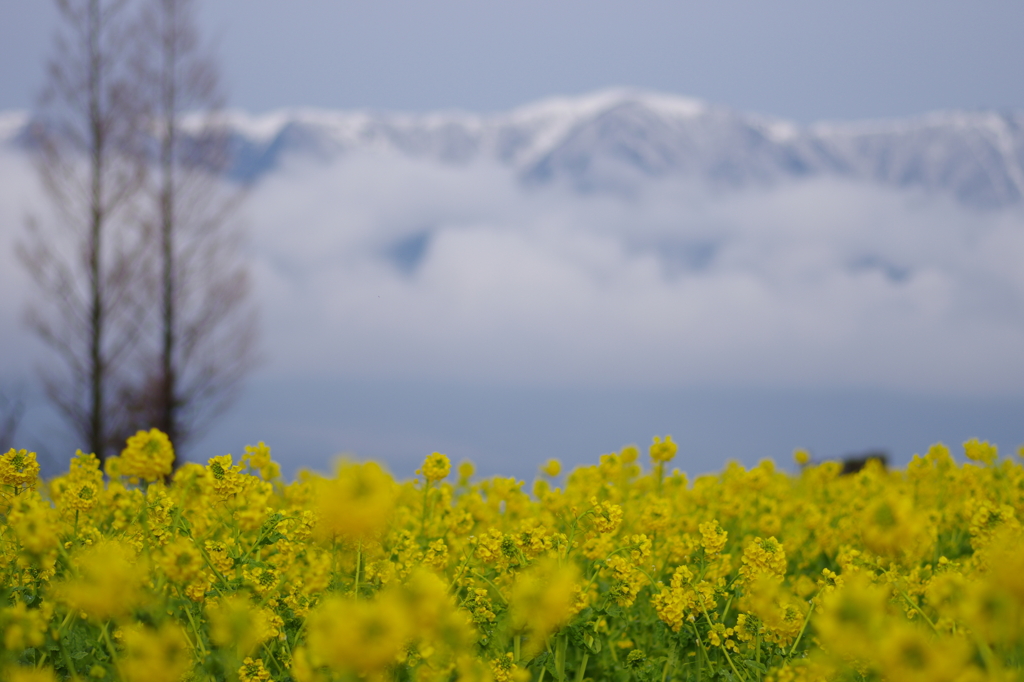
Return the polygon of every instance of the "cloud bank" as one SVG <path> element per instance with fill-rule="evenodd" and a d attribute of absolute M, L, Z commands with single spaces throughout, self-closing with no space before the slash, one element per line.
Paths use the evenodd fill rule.
<path fill-rule="evenodd" d="M 939 198 L 835 181 L 810 181 L 762 190 L 715 192 L 693 184 L 656 184 L 632 199 L 583 195 L 557 188 L 523 189 L 499 166 L 441 167 L 404 158 L 377 155 L 289 165 L 258 184 L 246 206 L 259 299 L 263 302 L 270 373 L 430 379 L 521 385 L 685 386 L 706 385 L 801 387 L 856 386 L 959 393 L 1017 392 L 1024 383 L 1018 349 L 1024 346 L 1024 215 L 1018 210 L 980 213 Z"/>
<path fill-rule="evenodd" d="M 239 217 L 247 225 L 256 293 L 262 309 L 267 374 L 429 380 L 534 386 L 700 386 L 821 387 L 854 386 L 957 393 L 1017 393 L 1024 384 L 1024 268 L 1024 213 L 1020 209 L 982 212 L 939 198 L 835 181 L 808 181 L 759 190 L 716 192 L 691 183 L 655 183 L 634 198 L 583 195 L 558 187 L 526 189 L 496 163 L 454 167 L 386 155 L 362 155 L 331 162 L 292 162 L 254 187 Z M 32 291 L 12 252 L 26 215 L 46 210 L 30 165 L 20 153 L 0 153 L 0 283 L 7 294 L 0 299 L 1 371 L 8 375 L 23 367 L 35 344 L 17 321 Z"/>

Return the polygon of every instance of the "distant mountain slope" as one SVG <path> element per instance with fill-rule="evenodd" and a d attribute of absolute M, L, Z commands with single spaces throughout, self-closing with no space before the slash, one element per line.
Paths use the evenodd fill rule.
<path fill-rule="evenodd" d="M 989 111 L 936 113 L 905 120 L 820 124 L 803 127 L 785 121 L 743 113 L 691 99 L 636 90 L 613 89 L 579 97 L 554 98 L 495 115 L 438 112 L 420 115 L 295 109 L 255 117 L 232 111 L 226 118 L 236 156 L 230 174 L 238 180 L 257 181 L 288 158 L 303 157 L 327 161 L 358 153 L 396 154 L 453 165 L 488 159 L 513 168 L 524 185 L 562 184 L 584 193 L 634 193 L 652 180 L 690 179 L 723 188 L 761 186 L 810 177 L 836 177 L 902 189 L 912 189 L 952 196 L 965 205 L 984 209 L 1024 204 L 1024 112 L 1001 114 Z M 25 115 L 0 114 L 0 139 L 25 140 Z"/>

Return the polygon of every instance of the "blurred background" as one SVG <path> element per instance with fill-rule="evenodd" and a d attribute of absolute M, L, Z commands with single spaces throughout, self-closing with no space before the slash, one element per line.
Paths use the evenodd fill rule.
<path fill-rule="evenodd" d="M 798 446 L 823 459 L 883 449 L 897 465 L 940 440 L 954 449 L 972 436 L 995 442 L 1007 456 L 1024 443 L 1024 94 L 1019 86 L 1024 8 L 1020 3 L 859 2 L 693 3 L 586 0 L 501 2 L 134 0 L 115 7 L 124 24 L 110 39 L 125 79 L 141 78 L 132 71 L 145 62 L 115 37 L 144 32 L 144 17 L 171 10 L 196 39 L 182 48 L 218 76 L 219 87 L 180 102 L 181 139 L 196 149 L 203 131 L 217 129 L 226 155 L 196 176 L 210 215 L 235 237 L 228 260 L 251 285 L 240 305 L 256 322 L 209 332 L 210 358 L 237 346 L 246 359 L 209 406 L 209 420 L 182 412 L 183 456 L 199 462 L 265 440 L 289 476 L 302 466 L 326 471 L 338 453 L 381 460 L 404 478 L 433 450 L 476 462 L 479 472 L 529 478 L 548 457 L 575 464 L 670 433 L 681 447 L 675 464 L 691 474 L 719 470 L 730 458 L 749 465 L 769 456 L 788 467 Z M 64 356 L 24 319 L 33 309 L 67 322 L 16 250 L 32 245 L 29 222 L 48 228 L 39 239 L 59 251 L 84 283 L 79 232 L 59 229 L 70 220 L 46 183 L 44 146 L 32 132 L 81 115 L 81 108 L 42 97 L 54 81 L 47 60 L 75 64 L 53 41 L 58 32 L 73 44 L 75 23 L 49 2 L 18 2 L 0 9 L 0 61 L 0 111 L 0 421 L 12 446 L 34 448 L 56 468 L 85 443 L 87 431 L 48 400 L 39 369 L 86 410 L 88 399 L 71 390 Z M 139 326 L 118 391 L 109 390 L 109 409 L 151 405 L 160 338 L 158 298 L 140 298 Z M 160 93 L 147 111 L 138 207 L 160 194 Z M 124 233 L 161 220 L 129 206 L 117 218 Z M 131 428 L 156 419 L 145 408 L 124 415 Z M 198 285 L 189 305 L 198 311 L 212 290 Z M 85 177 L 85 155 L 72 156 L 72 179 Z M 199 377 L 209 372 L 200 359 L 178 356 Z"/>

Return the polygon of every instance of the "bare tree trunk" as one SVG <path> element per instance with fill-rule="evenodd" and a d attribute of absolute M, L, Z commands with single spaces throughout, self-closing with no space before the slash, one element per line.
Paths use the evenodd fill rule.
<path fill-rule="evenodd" d="M 160 44 L 162 56 L 160 84 L 162 129 L 160 168 L 162 184 L 159 200 L 160 220 L 160 246 L 162 269 L 162 335 L 159 427 L 169 436 L 172 443 L 179 444 L 177 397 L 178 391 L 175 369 L 176 334 L 177 328 L 175 299 L 176 295 L 175 248 L 174 236 L 175 220 L 174 206 L 175 196 L 175 151 L 178 120 L 177 82 L 178 44 L 180 38 L 178 4 L 175 0 L 161 0 L 163 39 Z"/>
<path fill-rule="evenodd" d="M 15 435 L 24 412 L 24 402 L 19 398 L 9 399 L 4 392 L 0 392 L 0 454 L 6 453 L 10 448 L 14 447 Z"/>
<path fill-rule="evenodd" d="M 153 124 L 159 147 L 158 176 L 154 192 L 158 281 L 152 288 L 160 315 L 155 360 L 147 382 L 138 388 L 135 400 L 141 416 L 168 434 L 179 452 L 236 397 L 242 379 L 255 363 L 255 312 L 248 300 L 248 277 L 240 252 L 241 233 L 228 221 L 242 194 L 237 190 L 225 192 L 226 183 L 218 177 L 227 164 L 227 141 L 218 117 L 221 105 L 216 64 L 200 47 L 193 0 L 146 0 L 140 31 L 149 54 L 137 61 L 145 73 L 142 81 L 152 84 Z M 186 111 L 191 116 L 187 133 L 181 126 Z"/>
<path fill-rule="evenodd" d="M 103 174 L 107 149 L 100 99 L 103 73 L 99 42 L 101 29 L 99 0 L 90 0 L 88 8 L 88 86 L 90 147 L 91 153 L 90 167 L 91 191 L 90 201 L 91 211 L 90 236 L 88 243 L 89 254 L 90 312 L 90 386 L 91 390 L 89 446 L 93 453 L 102 453 L 106 447 L 106 434 L 104 421 L 105 360 L 103 355 L 104 325 L 104 302 L 101 260 L 102 256 L 104 219 L 103 190 Z"/>
<path fill-rule="evenodd" d="M 145 171 L 139 125 L 143 118 L 138 93 L 126 69 L 132 40 L 122 13 L 127 0 L 57 0 L 63 30 L 58 33 L 33 133 L 37 151 L 37 166 L 54 210 L 45 231 L 37 218 L 29 221 L 27 239 L 18 245 L 18 255 L 37 285 L 43 300 L 28 311 L 28 324 L 62 361 L 62 368 L 50 366 L 42 372 L 47 393 L 88 447 L 102 460 L 110 448 L 110 425 L 125 418 L 108 400 L 123 363 L 131 356 L 139 334 L 140 315 L 137 304 L 141 258 L 139 233 L 129 227 L 131 204 L 143 184 Z"/>

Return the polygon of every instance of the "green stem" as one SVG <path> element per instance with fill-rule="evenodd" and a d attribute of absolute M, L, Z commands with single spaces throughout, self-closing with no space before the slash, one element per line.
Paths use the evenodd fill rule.
<path fill-rule="evenodd" d="M 693 631 L 698 644 L 698 649 L 696 653 L 698 668 L 698 675 L 697 673 L 698 682 L 702 677 L 702 664 L 701 653 L 704 653 L 704 660 L 706 660 L 710 666 L 712 665 L 708 654 L 699 635 L 696 625 L 691 623 L 691 627 Z"/>
<path fill-rule="evenodd" d="M 561 681 L 565 679 L 565 664 L 568 642 L 568 636 L 563 634 L 559 636 L 555 652 L 555 665 L 559 680 Z"/>
<path fill-rule="evenodd" d="M 264 653 L 273 665 L 282 676 L 286 675 L 287 673 L 285 669 L 274 654 L 266 641 L 262 646 Z"/>
<path fill-rule="evenodd" d="M 75 615 L 75 614 L 70 608 L 66 616 L 59 627 L 56 638 L 59 640 L 62 636 L 65 628 Z"/>
<path fill-rule="evenodd" d="M 473 575 L 479 578 L 489 585 L 495 592 L 499 599 L 507 605 L 508 605 L 508 602 L 501 593 L 500 589 L 488 578 L 482 574 L 477 571 L 472 571 Z"/>
<path fill-rule="evenodd" d="M 199 544 L 198 540 L 190 532 L 186 535 L 192 540 L 193 544 L 200 553 L 209 569 L 212 571 L 222 585 L 227 586 L 228 582 L 222 574 L 217 569 L 212 562 L 205 548 Z"/>
<path fill-rule="evenodd" d="M 755 662 L 760 664 L 761 629 L 759 625 L 755 637 Z M 760 670 L 756 670 L 758 682 L 760 682 Z"/>
<path fill-rule="evenodd" d="M 357 549 L 355 571 L 354 590 L 354 594 L 357 599 L 359 595 L 360 577 L 361 549 L 361 540 L 357 542 Z"/>
<path fill-rule="evenodd" d="M 934 623 L 922 609 L 922 608 L 915 603 L 904 591 L 900 590 L 898 591 L 900 596 L 924 619 L 935 633 L 937 635 L 941 637 L 942 634 Z"/>
<path fill-rule="evenodd" d="M 736 668 L 731 659 L 728 652 L 727 647 L 723 645 L 720 649 L 724 654 L 729 665 L 732 669 L 734 673 L 741 681 L 746 682 L 746 678 L 743 677 Z M 701 608 L 709 624 L 713 624 L 710 618 L 702 603 Z M 697 636 L 698 642 L 703 649 L 703 645 L 700 639 L 699 634 L 694 625 L 694 631 Z"/>
<path fill-rule="evenodd" d="M 67 650 L 63 643 L 62 639 L 58 638 L 57 642 L 65 665 L 72 674 L 72 679 L 78 679 L 79 676 L 71 658 L 69 655 Z"/>
<path fill-rule="evenodd" d="M 458 584 L 468 568 L 469 561 L 472 557 L 472 551 L 468 552 L 464 552 L 464 556 L 463 561 L 452 580 L 450 585 L 449 590 L 454 592 L 458 590 Z"/>
<path fill-rule="evenodd" d="M 423 507 L 421 517 L 421 530 L 420 537 L 425 543 L 426 539 L 426 530 L 428 510 L 430 483 L 425 477 L 424 484 Z"/>
<path fill-rule="evenodd" d="M 721 617 L 721 621 L 725 623 L 728 616 L 735 593 L 731 593 L 726 603 Z"/>
<path fill-rule="evenodd" d="M 661 682 L 666 682 L 671 668 L 675 658 L 675 650 L 676 652 L 675 642 L 673 641 L 670 648 L 669 654 L 664 665 Z"/>
<path fill-rule="evenodd" d="M 202 637 L 190 609 L 188 604 L 186 603 L 183 610 L 185 611 L 196 638 L 196 645 L 202 656 L 201 661 L 205 659 L 208 653 L 203 642 Z"/>
<path fill-rule="evenodd" d="M 998 667 L 994 659 L 993 653 L 988 643 L 984 641 L 980 635 L 976 634 L 975 633 L 974 638 L 986 670 L 990 675 L 994 675 L 997 671 Z"/>
<path fill-rule="evenodd" d="M 117 657 L 115 648 L 110 638 L 109 631 L 109 623 L 104 623 L 101 631 L 103 639 L 106 645 L 112 661 L 118 672 L 119 677 L 124 678 L 121 668 L 120 662 Z"/>
<path fill-rule="evenodd" d="M 786 658 L 787 662 L 792 658 L 797 647 L 800 642 L 808 624 L 815 607 L 815 603 L 812 602 L 799 632 Z"/>
<path fill-rule="evenodd" d="M 513 640 L 514 650 L 514 663 L 518 664 L 521 659 L 521 635 L 515 635 Z"/>
<path fill-rule="evenodd" d="M 580 521 L 594 512 L 592 508 L 585 511 L 574 519 L 570 527 L 568 540 L 567 541 L 564 559 L 568 559 L 571 552 Z"/>
<path fill-rule="evenodd" d="M 584 651 L 580 667 L 577 670 L 575 681 L 578 682 L 583 682 L 587 665 L 588 663 L 589 653 Z"/>

